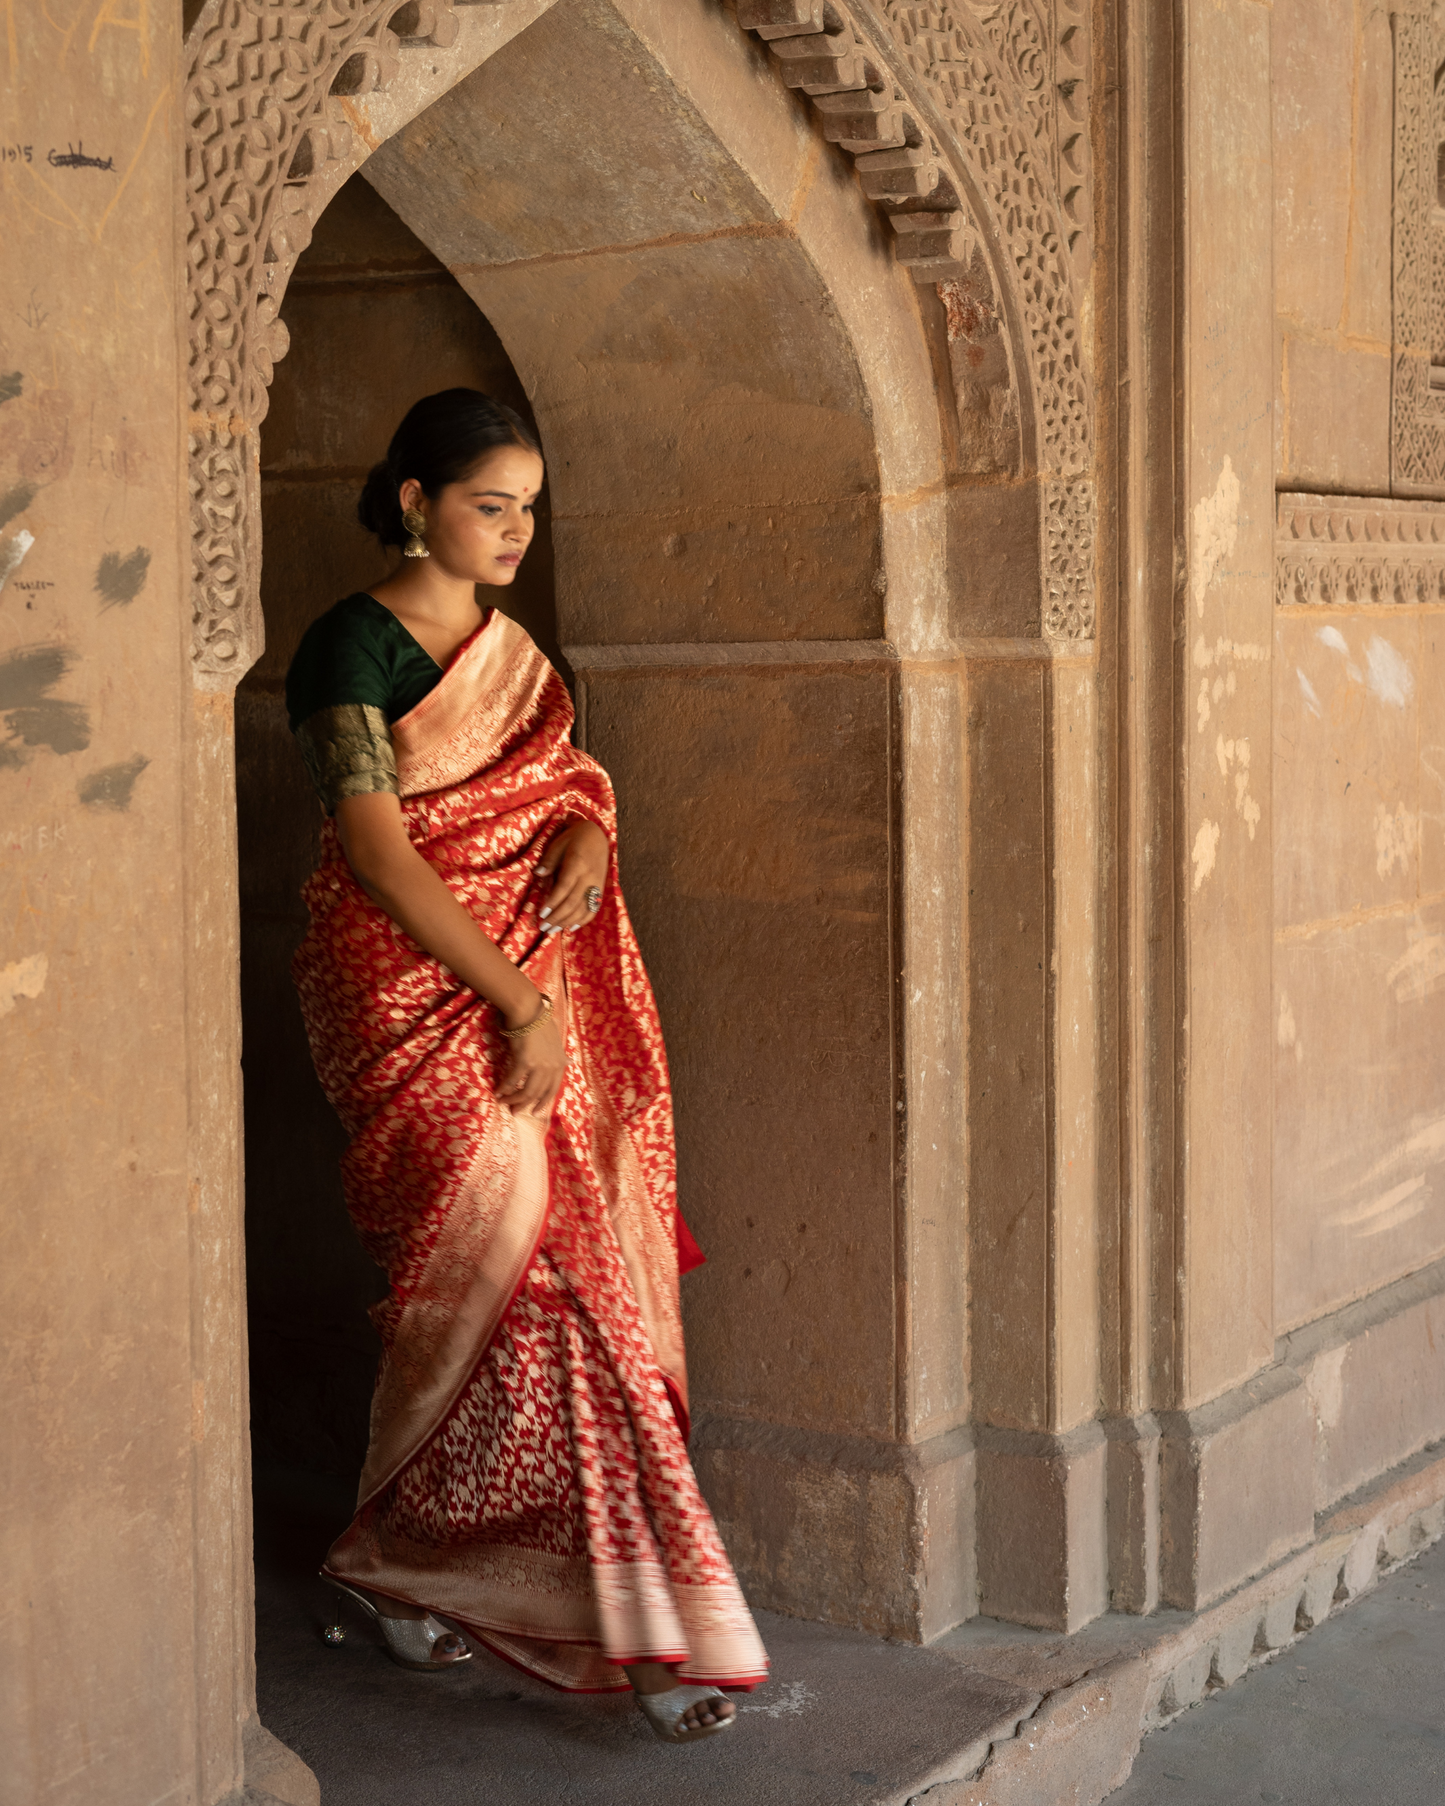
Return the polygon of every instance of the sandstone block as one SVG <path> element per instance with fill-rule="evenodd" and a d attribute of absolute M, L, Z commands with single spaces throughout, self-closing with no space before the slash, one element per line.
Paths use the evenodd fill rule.
<path fill-rule="evenodd" d="M 1195 1651 L 1170 1670 L 1164 1693 L 1161 1699 L 1161 1711 L 1182 1711 L 1197 1703 L 1204 1695 L 1210 1679 L 1213 1663 L 1213 1651 L 1208 1647 Z"/>
<path fill-rule="evenodd" d="M 1297 1634 L 1298 1610 L 1303 1594 L 1299 1587 L 1292 1587 L 1270 1598 L 1259 1620 L 1255 1643 L 1256 1652 L 1266 1653 L 1286 1646 Z"/>
<path fill-rule="evenodd" d="M 1107 1565 L 1105 1524 L 1105 1442 L 1096 1425 L 1090 1424 L 1064 1436 L 983 1429 L 978 1438 L 980 1611 L 1017 1623 L 1073 1631 L 1100 1614 L 1107 1604 Z"/>
<path fill-rule="evenodd" d="M 1295 1374 L 1274 1368 L 1233 1393 L 1191 1412 L 1161 1415 L 1164 1445 L 1161 1491 L 1161 1597 L 1171 1604 L 1195 1611 L 1312 1540 L 1314 1527 L 1311 1472 L 1313 1426 L 1307 1393 Z"/>
<path fill-rule="evenodd" d="M 1294 486 L 1369 493 L 1388 492 L 1389 476 L 1390 360 L 1385 347 L 1375 350 L 1346 349 L 1287 334 L 1284 343 L 1284 380 L 1287 414 L 1284 436 L 1286 454 L 1284 474 Z"/>
<path fill-rule="evenodd" d="M 1107 1472 L 1108 1544 L 1110 1608 L 1115 1611 L 1148 1614 L 1157 1607 L 1159 1582 L 1159 1525 L 1160 1435 L 1157 1420 L 1148 1413 L 1136 1419 L 1109 1420 L 1103 1425 L 1108 1442 Z"/>
<path fill-rule="evenodd" d="M 1223 1630 L 1214 1648 L 1212 1672 L 1223 1686 L 1231 1685 L 1245 1673 L 1255 1652 L 1255 1646 L 1261 1620 L 1259 1613 L 1251 1612 L 1239 1616 Z"/>
<path fill-rule="evenodd" d="M 828 1622 L 856 1625 L 895 1639 L 921 1643 L 975 1612 L 973 1451 L 967 1434 L 955 1431 L 920 1445 L 897 1445 L 728 1419 L 702 1418 L 693 1432 L 693 1463 L 748 1595 L 758 1605 Z"/>
<path fill-rule="evenodd" d="M 1296 1610 L 1297 1629 L 1304 1632 L 1323 1622 L 1333 1607 L 1335 1593 L 1341 1582 L 1343 1563 L 1335 1558 L 1312 1567 L 1307 1577 L 1303 1592 Z"/>
<path fill-rule="evenodd" d="M 1344 1585 L 1352 1599 L 1371 1588 L 1377 1579 L 1379 1566 L 1378 1557 L 1379 1543 L 1377 1538 L 1362 1533 L 1351 1547 L 1344 1564 Z"/>

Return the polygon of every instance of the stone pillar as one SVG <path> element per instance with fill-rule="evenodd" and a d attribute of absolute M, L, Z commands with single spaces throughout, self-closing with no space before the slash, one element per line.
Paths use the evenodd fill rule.
<path fill-rule="evenodd" d="M 1272 1063 L 1271 656 L 1273 637 L 1273 222 L 1269 11 L 1250 0 L 1192 1 L 1184 13 L 1181 182 L 1185 273 L 1182 297 L 1183 517 L 1185 580 L 1178 601 L 1182 803 L 1175 852 L 1179 907 L 1181 1113 L 1172 1247 L 1172 1350 L 1161 1366 L 1161 1395 L 1175 1407 L 1162 1416 L 1162 1598 L 1171 1605 L 1197 1608 L 1311 1536 L 1309 1400 L 1297 1379 L 1255 1375 L 1274 1359 L 1271 1202 Z"/>
<path fill-rule="evenodd" d="M 1096 722 L 1093 648 L 1022 639 L 977 643 L 967 665 L 969 748 L 969 1253 L 974 1417 L 978 1425 L 980 1610 L 1015 1621 L 1072 1631 L 1107 1606 L 1105 1443 L 1095 1423 L 1099 1371 L 1096 1164 Z"/>
<path fill-rule="evenodd" d="M 310 1775 L 255 1724 L 238 1159 L 239 1082 L 229 698 L 194 693 L 189 670 L 189 520 L 181 398 L 185 256 L 175 233 L 180 172 L 181 12 L 107 7 L 63 28 L 41 7 L 11 14 L 5 71 L 7 243 L 0 269 L 0 666 L 5 915 L 12 939 L 0 955 L 0 1010 L 6 1047 L 10 1236 L 5 1268 L 8 1371 L 3 1565 L 12 1602 L 4 1633 L 3 1788 L 9 1798 L 104 1806 L 183 1799 L 211 1806 L 267 1773 L 285 1799 L 316 1799 Z"/>

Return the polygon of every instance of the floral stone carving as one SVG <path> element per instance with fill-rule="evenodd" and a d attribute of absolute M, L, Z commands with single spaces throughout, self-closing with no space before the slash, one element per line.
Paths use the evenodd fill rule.
<path fill-rule="evenodd" d="M 1418 3 L 1393 10 L 1395 108 L 1393 194 L 1391 486 L 1399 494 L 1445 491 L 1445 223 L 1438 207 L 1440 149 L 1445 143 L 1445 93 L 1435 74 L 1445 60 L 1445 36 L 1435 8 Z"/>
<path fill-rule="evenodd" d="M 1445 601 L 1445 504 L 1322 495 L 1282 494 L 1277 497 L 1276 542 L 1276 601 L 1278 605 L 1401 604 Z"/>

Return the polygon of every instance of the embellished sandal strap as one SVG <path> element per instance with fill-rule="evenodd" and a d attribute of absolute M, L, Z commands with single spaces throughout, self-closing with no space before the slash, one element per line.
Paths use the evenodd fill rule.
<path fill-rule="evenodd" d="M 714 1701 L 722 1701 L 724 1697 L 716 1687 L 688 1684 L 682 1684 L 662 1693 L 651 1694 L 635 1693 L 637 1704 L 651 1724 L 656 1735 L 663 1741 L 692 1741 L 721 1731 L 735 1722 L 735 1714 L 710 1725 L 683 1727 L 680 1722 L 688 1709 L 697 1704 Z"/>

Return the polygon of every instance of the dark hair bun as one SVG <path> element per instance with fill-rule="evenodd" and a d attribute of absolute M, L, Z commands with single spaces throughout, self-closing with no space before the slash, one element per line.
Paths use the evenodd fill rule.
<path fill-rule="evenodd" d="M 383 459 L 373 467 L 366 478 L 358 504 L 358 517 L 363 527 L 377 536 L 383 546 L 404 544 L 402 514 L 397 485 L 392 479 L 388 462 Z"/>
<path fill-rule="evenodd" d="M 454 388 L 420 399 L 407 413 L 391 441 L 386 458 L 369 472 L 358 503 L 358 519 L 385 546 L 402 546 L 406 538 L 399 496 L 400 485 L 409 479 L 418 481 L 427 497 L 434 500 L 443 488 L 468 476 L 488 452 L 506 446 L 518 446 L 541 455 L 536 438 L 519 416 L 511 409 L 472 389 Z"/>

